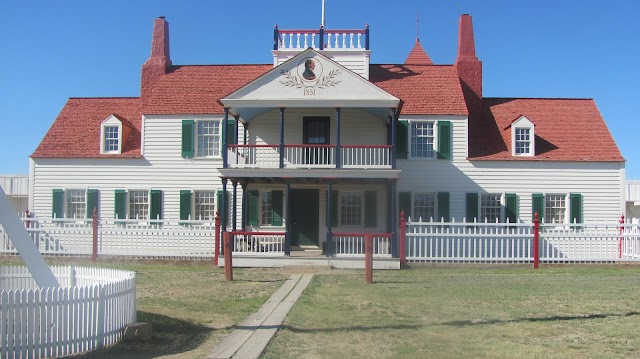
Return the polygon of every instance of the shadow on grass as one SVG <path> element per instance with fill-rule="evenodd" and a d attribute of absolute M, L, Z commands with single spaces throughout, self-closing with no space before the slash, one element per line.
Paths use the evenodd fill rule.
<path fill-rule="evenodd" d="M 445 322 L 438 324 L 440 325 L 464 327 L 465 326 L 485 325 L 498 324 L 516 323 L 537 322 L 565 321 L 580 320 L 585 320 L 605 318 L 622 317 L 639 316 L 640 312 L 631 311 L 631 312 L 619 314 L 593 314 L 569 316 L 555 316 L 535 318 L 524 318 L 508 320 L 468 320 Z"/>
<path fill-rule="evenodd" d="M 110 347 L 75 356 L 72 357 L 75 359 L 96 359 L 100 358 L 145 359 L 155 358 L 164 355 L 177 354 L 186 352 L 197 348 L 205 342 L 214 329 L 209 328 L 183 320 L 177 319 L 162 315 L 148 312 L 138 311 L 137 318 L 139 322 L 147 322 L 152 324 L 153 335 L 151 340 L 147 342 L 133 341 L 135 342 L 120 342 Z"/>
<path fill-rule="evenodd" d="M 370 326 L 357 326 L 337 328 L 314 328 L 310 329 L 304 328 L 300 328 L 293 326 L 287 325 L 283 325 L 279 327 L 282 329 L 286 329 L 292 332 L 297 333 L 313 333 L 320 332 L 324 333 L 337 332 L 356 332 L 360 331 L 383 330 L 393 329 L 396 330 L 412 330 L 420 328 L 426 326 L 422 324 L 402 324 L 400 325 L 392 325 Z"/>

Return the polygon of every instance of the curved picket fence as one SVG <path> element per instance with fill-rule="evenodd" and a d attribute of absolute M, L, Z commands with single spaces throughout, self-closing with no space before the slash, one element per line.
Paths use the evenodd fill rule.
<path fill-rule="evenodd" d="M 57 288 L 38 288 L 28 269 L 23 266 L 0 266 L 0 346 L 0 358 L 41 358 L 61 356 L 84 352 L 115 343 L 121 338 L 125 327 L 136 321 L 136 307 L 135 272 L 111 269 L 68 266 L 53 266 L 52 269 L 61 286 Z"/>

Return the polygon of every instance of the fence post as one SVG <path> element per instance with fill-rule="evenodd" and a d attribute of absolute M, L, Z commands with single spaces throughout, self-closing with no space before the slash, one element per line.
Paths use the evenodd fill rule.
<path fill-rule="evenodd" d="M 227 232 L 225 231 L 223 236 L 224 244 L 224 260 L 225 266 L 224 265 L 225 276 L 226 281 L 233 281 L 232 253 L 231 242 L 233 239 L 231 232 Z"/>
<path fill-rule="evenodd" d="M 215 240 L 214 247 L 215 245 L 214 252 L 214 265 L 218 267 L 218 261 L 220 253 L 220 215 L 219 211 L 216 211 L 215 222 Z"/>
<path fill-rule="evenodd" d="M 406 265 L 406 221 L 403 209 L 400 214 L 400 260 L 401 268 Z"/>
<path fill-rule="evenodd" d="M 365 279 L 366 283 L 373 283 L 373 234 L 365 234 Z"/>
<path fill-rule="evenodd" d="M 26 215 L 25 226 L 27 230 L 30 228 L 30 216 L 31 214 L 28 209 L 27 209 L 25 213 Z"/>
<path fill-rule="evenodd" d="M 625 218 L 624 214 L 622 214 L 619 222 L 620 224 L 619 232 L 620 236 L 619 241 L 619 258 L 622 258 L 623 238 L 624 228 Z"/>
<path fill-rule="evenodd" d="M 92 262 L 96 262 L 98 254 L 98 223 L 97 212 L 97 208 L 94 208 L 93 212 L 92 221 L 93 238 L 92 253 Z"/>
<path fill-rule="evenodd" d="M 540 221 L 538 217 L 538 212 L 536 211 L 534 215 L 534 230 L 533 251 L 533 257 L 534 269 L 538 269 L 539 267 L 539 237 Z"/>

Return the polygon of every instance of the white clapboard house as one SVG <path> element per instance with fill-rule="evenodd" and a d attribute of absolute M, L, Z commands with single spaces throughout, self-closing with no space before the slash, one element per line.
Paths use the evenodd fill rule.
<path fill-rule="evenodd" d="M 458 56 L 454 64 L 433 64 L 418 40 L 404 61 L 392 64 L 371 64 L 370 30 L 274 30 L 274 43 L 265 45 L 265 51 L 271 50 L 274 63 L 253 65 L 175 65 L 170 60 L 168 23 L 162 16 L 154 21 L 151 55 L 142 67 L 140 97 L 70 98 L 30 159 L 30 207 L 37 217 L 86 218 L 96 207 L 101 218 L 133 219 L 143 222 L 159 219 L 211 219 L 219 210 L 226 230 L 283 233 L 284 250 L 316 248 L 331 256 L 337 250 L 326 244 L 334 236 L 368 233 L 389 234 L 393 256 L 397 256 L 397 230 L 401 211 L 415 219 L 443 221 L 530 221 L 535 211 L 547 222 L 565 223 L 619 219 L 624 210 L 625 162 L 593 99 L 553 98 L 483 98 L 482 61 L 476 56 L 471 16 L 462 14 L 459 24 Z"/>

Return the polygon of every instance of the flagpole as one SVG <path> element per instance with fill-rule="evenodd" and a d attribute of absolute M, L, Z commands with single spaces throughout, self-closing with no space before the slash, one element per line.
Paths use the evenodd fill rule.
<path fill-rule="evenodd" d="M 321 25 L 324 29 L 325 25 L 325 0 L 322 0 L 322 6 L 321 21 Z"/>

